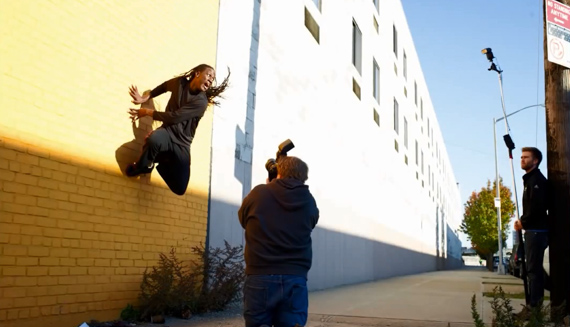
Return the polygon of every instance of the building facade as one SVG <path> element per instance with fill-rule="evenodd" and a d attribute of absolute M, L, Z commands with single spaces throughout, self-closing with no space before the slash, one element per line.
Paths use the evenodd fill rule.
<path fill-rule="evenodd" d="M 136 304 L 143 272 L 158 263 L 159 253 L 168 253 L 173 246 L 182 260 L 190 258 L 190 248 L 206 240 L 211 138 L 212 110 L 208 110 L 201 122 L 192 149 L 192 179 L 187 193 L 182 197 L 172 194 L 156 172 L 139 178 L 126 178 L 122 173 L 127 163 L 135 161 L 140 153 L 144 138 L 154 125 L 148 117 L 131 125 L 127 111 L 133 105 L 127 89 L 134 83 L 143 92 L 203 62 L 215 65 L 218 5 L 216 1 L 170 1 L 166 4 L 149 1 L 102 2 L 50 1 L 1 1 L 0 20 L 2 35 L 0 42 L 0 231 L 0 325 L 4 327 L 44 326 L 73 327 L 92 319 L 102 321 L 118 319 L 121 311 L 129 303 Z M 169 96 L 165 93 L 148 105 L 164 111 Z"/>
<path fill-rule="evenodd" d="M 462 215 L 460 196 L 419 61 L 400 1 L 306 0 L 276 1 L 240 1 L 220 0 L 217 63 L 218 72 L 229 66 L 232 70 L 232 86 L 214 117 L 211 185 L 209 219 L 209 245 L 220 246 L 225 241 L 235 244 L 244 244 L 243 231 L 237 220 L 237 211 L 243 198 L 253 186 L 265 182 L 267 172 L 264 167 L 266 160 L 275 156 L 278 144 L 290 138 L 296 147 L 288 153 L 306 160 L 309 166 L 309 186 L 321 211 L 319 223 L 313 234 L 313 267 L 309 274 L 309 286 L 312 290 L 400 275 L 461 266 L 461 245 L 457 233 Z"/>

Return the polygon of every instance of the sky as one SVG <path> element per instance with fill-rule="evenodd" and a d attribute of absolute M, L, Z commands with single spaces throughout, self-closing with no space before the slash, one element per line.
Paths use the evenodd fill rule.
<path fill-rule="evenodd" d="M 463 206 L 473 191 L 479 191 L 490 180 L 495 180 L 495 163 L 493 133 L 493 118 L 501 118 L 503 114 L 498 76 L 496 72 L 487 70 L 491 65 L 481 50 L 485 48 L 491 48 L 503 73 L 503 88 L 506 112 L 508 114 L 524 107 L 544 103 L 543 8 L 543 0 L 496 1 L 492 0 L 462 1 L 435 0 L 401 0 L 409 27 L 456 179 L 459 184 Z M 508 118 L 510 133 L 516 147 L 513 151 L 513 165 L 520 214 L 522 215 L 522 176 L 524 172 L 520 167 L 521 147 L 534 145 L 542 151 L 544 158 L 539 168 L 547 176 L 545 112 L 543 106 L 524 110 Z M 505 184 L 513 191 L 513 180 L 508 152 L 502 137 L 507 131 L 502 120 L 497 125 L 497 149 L 499 173 Z M 464 234 L 460 236 L 463 246 L 471 246 Z M 512 246 L 511 232 L 508 232 L 507 248 Z M 512 231 L 513 220 L 507 228 Z"/>

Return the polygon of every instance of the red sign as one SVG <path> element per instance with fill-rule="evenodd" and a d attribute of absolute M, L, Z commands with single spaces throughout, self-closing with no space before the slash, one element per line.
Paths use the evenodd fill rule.
<path fill-rule="evenodd" d="M 547 21 L 568 29 L 570 29 L 570 6 L 565 5 L 559 2 L 552 0 L 546 0 L 547 7 L 546 8 Z"/>

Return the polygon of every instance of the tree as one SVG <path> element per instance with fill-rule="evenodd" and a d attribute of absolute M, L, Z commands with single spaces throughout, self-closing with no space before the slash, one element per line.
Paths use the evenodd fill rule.
<path fill-rule="evenodd" d="M 493 256 L 498 250 L 497 211 L 494 201 L 496 194 L 496 182 L 491 183 L 488 179 L 486 187 L 483 187 L 478 193 L 474 191 L 465 205 L 465 209 L 464 218 L 460 227 L 460 230 L 467 235 L 478 255 L 487 260 L 487 268 L 493 270 Z M 502 179 L 500 179 L 501 215 L 502 239 L 503 247 L 506 243 L 507 235 L 505 226 L 508 226 L 515 211 L 515 205 L 511 198 L 511 193 L 510 189 L 502 184 Z"/>

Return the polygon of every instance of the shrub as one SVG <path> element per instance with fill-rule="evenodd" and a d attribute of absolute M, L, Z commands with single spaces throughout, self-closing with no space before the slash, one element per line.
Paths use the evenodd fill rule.
<path fill-rule="evenodd" d="M 226 241 L 225 246 L 221 248 L 213 248 L 207 249 L 202 245 L 192 247 L 192 252 L 196 255 L 196 259 L 190 261 L 189 265 L 184 265 L 176 256 L 175 250 L 171 248 L 170 255 L 160 254 L 158 265 L 149 270 L 145 270 L 141 284 L 139 297 L 141 317 L 145 320 L 154 315 L 171 315 L 186 318 L 191 314 L 198 314 L 206 312 L 223 310 L 230 303 L 240 297 L 243 283 L 245 276 L 243 261 L 243 245 L 232 247 Z"/>

